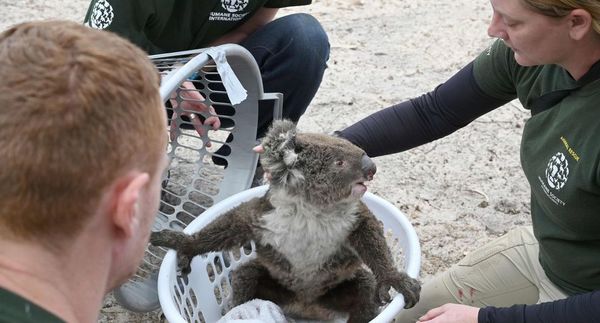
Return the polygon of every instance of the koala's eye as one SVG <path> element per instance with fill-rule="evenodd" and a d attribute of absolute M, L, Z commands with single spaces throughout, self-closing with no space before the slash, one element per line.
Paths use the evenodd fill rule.
<path fill-rule="evenodd" d="M 345 165 L 345 161 L 343 160 L 336 160 L 335 163 L 336 166 L 343 166 Z"/>

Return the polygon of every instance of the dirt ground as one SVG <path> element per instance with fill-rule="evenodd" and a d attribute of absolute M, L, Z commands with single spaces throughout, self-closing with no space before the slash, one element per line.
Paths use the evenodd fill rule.
<path fill-rule="evenodd" d="M 380 109 L 430 91 L 471 60 L 492 42 L 485 31 L 492 11 L 487 0 L 314 0 L 312 5 L 280 10 L 281 15 L 297 12 L 309 12 L 320 21 L 330 37 L 331 55 L 321 88 L 299 125 L 300 130 L 328 133 L 343 128 Z M 476 247 L 518 226 L 530 224 L 529 189 L 519 164 L 518 149 L 522 127 L 528 115 L 518 103 L 511 103 L 483 117 L 448 137 L 408 151 L 374 159 L 378 166 L 378 172 L 368 190 L 391 202 L 407 215 L 419 236 L 422 250 L 421 280 L 426 280 L 432 275 L 445 269 Z M 0 0 L 0 30 L 20 21 L 54 18 L 82 21 L 88 4 L 88 0 Z M 138 314 L 126 312 L 108 297 L 99 321 L 104 322 L 159 322 L 158 313 Z"/>

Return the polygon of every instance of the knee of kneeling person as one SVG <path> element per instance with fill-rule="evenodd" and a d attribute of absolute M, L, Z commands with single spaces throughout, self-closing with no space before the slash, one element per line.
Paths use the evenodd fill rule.
<path fill-rule="evenodd" d="M 318 20 L 309 14 L 301 13 L 297 13 L 280 18 L 282 24 L 284 24 L 289 32 L 289 35 L 293 35 L 293 42 L 290 44 L 295 52 L 312 52 L 316 54 L 312 57 L 324 65 L 329 60 L 330 46 L 327 34 Z"/>

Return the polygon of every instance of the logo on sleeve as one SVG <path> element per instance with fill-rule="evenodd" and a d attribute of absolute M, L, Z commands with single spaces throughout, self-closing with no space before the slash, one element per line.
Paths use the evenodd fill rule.
<path fill-rule="evenodd" d="M 233 13 L 241 11 L 246 8 L 247 5 L 249 0 L 221 0 L 222 6 L 223 8 L 229 12 Z"/>
<path fill-rule="evenodd" d="M 100 0 L 95 3 L 92 9 L 88 23 L 89 26 L 96 29 L 104 29 L 108 27 L 112 23 L 114 16 L 114 12 L 112 7 L 107 0 Z"/>

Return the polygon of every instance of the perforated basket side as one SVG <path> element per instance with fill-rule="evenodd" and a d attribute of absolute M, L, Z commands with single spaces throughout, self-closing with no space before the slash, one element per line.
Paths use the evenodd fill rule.
<path fill-rule="evenodd" d="M 205 257 L 197 256 L 192 262 L 192 272 L 187 277 L 187 282 L 183 288 L 193 290 L 195 295 L 203 295 L 199 298 L 206 299 L 205 303 L 198 302 L 194 307 L 187 307 L 188 302 L 185 297 L 177 296 L 177 291 L 182 288 L 176 271 L 177 263 L 175 251 L 169 251 L 165 257 L 160 269 L 158 280 L 158 290 L 162 310 L 169 322 L 201 322 L 195 320 L 202 315 L 207 322 L 214 322 L 223 316 L 229 308 L 228 304 L 230 293 L 221 301 L 217 301 L 218 295 L 214 292 L 216 282 L 229 276 L 222 274 L 211 282 L 207 268 L 217 254 L 211 253 Z M 379 197 L 370 193 L 366 193 L 362 200 L 376 216 L 383 222 L 385 231 L 393 236 L 392 240 L 397 243 L 402 252 L 402 262 L 404 270 L 413 278 L 417 278 L 420 268 L 420 246 L 416 232 L 406 217 L 390 203 Z M 184 231 L 189 234 L 196 232 L 222 214 L 236 206 L 255 197 L 264 196 L 269 186 L 261 186 L 244 191 L 228 198 L 206 211 L 204 215 L 191 223 Z M 404 308 L 404 300 L 402 295 L 398 294 L 393 299 L 372 322 L 380 323 L 389 322 Z M 243 257 L 227 268 L 227 273 L 249 259 L 255 257 L 254 244 L 251 253 L 247 258 Z M 191 316 L 187 314 L 195 311 L 197 316 Z M 229 281 L 225 284 L 230 287 Z"/>
<path fill-rule="evenodd" d="M 218 301 L 218 296 L 215 292 L 215 283 L 225 278 L 230 289 L 229 272 L 245 262 L 255 257 L 255 245 L 252 241 L 250 248 L 240 248 L 240 257 L 228 252 L 229 266 L 225 266 L 223 253 L 209 253 L 205 257 L 199 256 L 194 258 L 191 264 L 192 271 L 183 282 L 177 273 L 177 263 L 175 251 L 171 250 L 166 254 L 161 265 L 158 280 L 161 287 L 157 290 L 162 310 L 169 322 L 201 322 L 201 317 L 207 322 L 215 322 L 229 310 L 229 302 L 231 298 L 231 293 L 226 294 L 222 301 Z M 252 198 L 261 196 L 266 193 L 267 186 L 260 186 L 234 195 L 222 201 L 209 209 L 199 218 L 190 223 L 182 232 L 190 234 L 196 232 L 225 212 Z M 217 273 L 218 277 L 211 281 L 208 266 L 215 267 L 214 260 L 217 256 L 220 264 L 223 258 L 223 273 Z M 197 296 L 205 301 L 193 307 L 188 306 L 189 293 L 178 292 L 178 291 L 194 290 Z M 220 295 L 224 294 L 221 287 Z"/>

